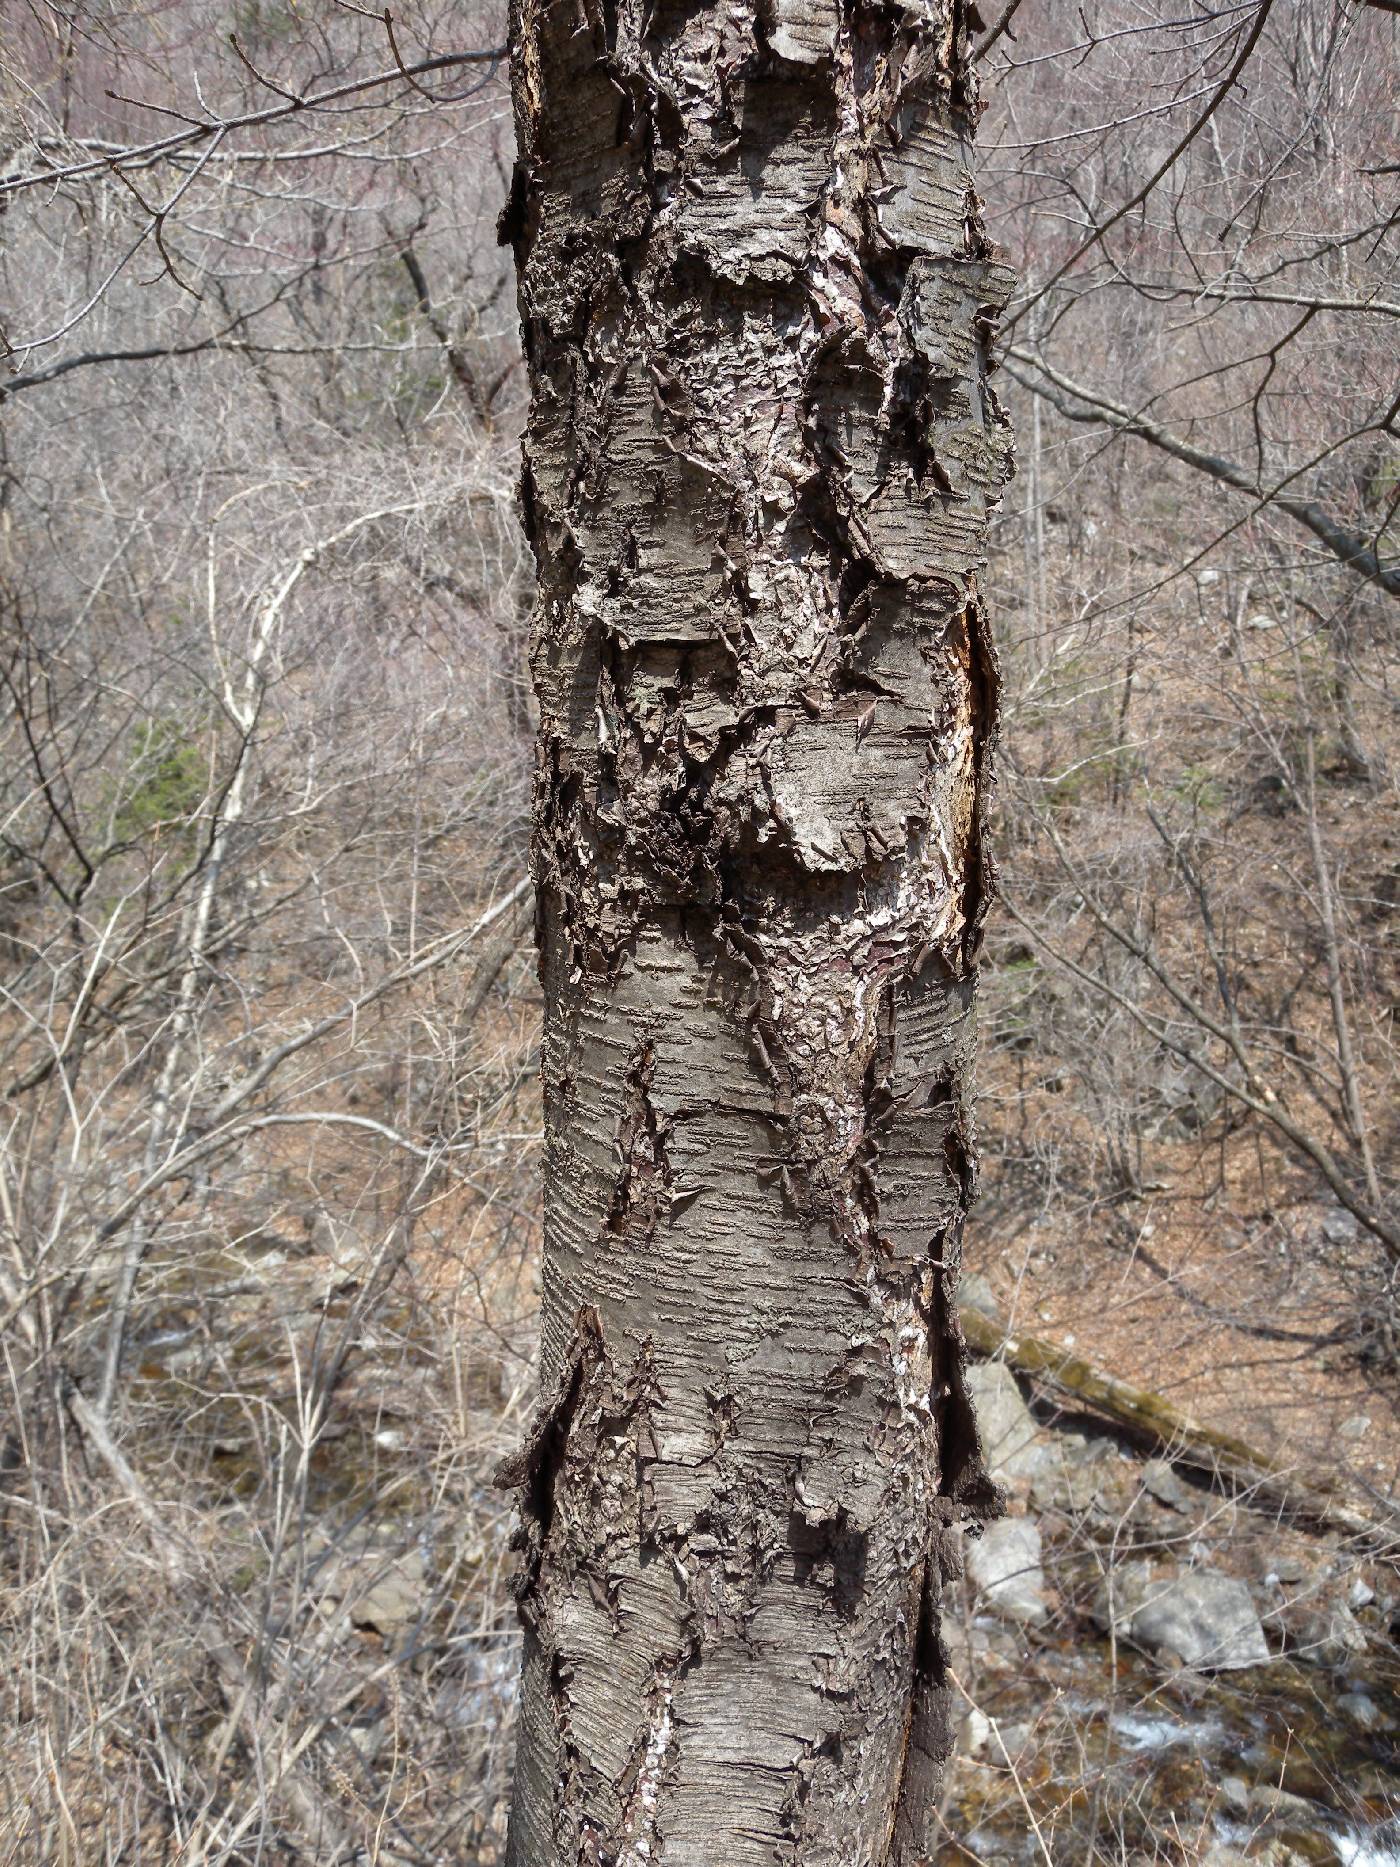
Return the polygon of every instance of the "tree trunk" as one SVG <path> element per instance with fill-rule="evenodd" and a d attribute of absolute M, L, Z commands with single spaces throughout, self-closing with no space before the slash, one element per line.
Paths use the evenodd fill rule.
<path fill-rule="evenodd" d="M 524 509 L 540 572 L 531 657 L 540 710 L 534 853 L 545 1000 L 546 1224 L 540 1418 L 503 1480 L 523 1487 L 521 1606 L 527 1647 L 509 1860 L 514 1867 L 916 1864 L 933 1852 L 935 1796 L 951 1738 L 938 1615 L 964 1514 L 992 1507 L 963 1386 L 953 1281 L 975 1172 L 967 1109 L 975 956 L 990 880 L 982 838 L 997 681 L 978 584 L 989 514 L 1010 471 L 1007 424 L 988 386 L 988 342 L 1011 279 L 984 236 L 967 164 L 976 114 L 962 0 L 880 8 L 821 0 L 561 6 L 518 0 L 511 28 L 519 165 L 502 232 L 515 245 L 532 404 L 525 446 Z"/>

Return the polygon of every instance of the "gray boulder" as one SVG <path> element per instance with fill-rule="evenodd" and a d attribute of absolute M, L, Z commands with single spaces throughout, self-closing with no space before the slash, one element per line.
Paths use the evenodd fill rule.
<path fill-rule="evenodd" d="M 966 1371 L 967 1388 L 975 1410 L 979 1434 L 992 1478 L 1014 1492 L 1022 1491 L 1045 1462 L 1047 1452 L 1039 1429 L 1010 1370 L 1000 1361 L 973 1362 Z"/>
<path fill-rule="evenodd" d="M 1312 1604 L 1300 1604 L 1296 1612 L 1282 1614 L 1290 1645 L 1299 1657 L 1332 1666 L 1344 1666 L 1357 1655 L 1366 1651 L 1368 1643 L 1365 1629 L 1345 1601 L 1337 1599 L 1326 1599 Z"/>
<path fill-rule="evenodd" d="M 1205 1671 L 1235 1670 L 1268 1663 L 1272 1656 L 1247 1583 L 1206 1568 L 1161 1576 L 1145 1563 L 1123 1564 L 1101 1594 L 1097 1618 L 1117 1635 L 1146 1650 L 1172 1656 L 1185 1665 Z"/>
<path fill-rule="evenodd" d="M 1197 1501 L 1196 1496 L 1167 1459 L 1151 1458 L 1146 1461 L 1142 1469 L 1142 1484 L 1147 1493 L 1159 1503 L 1177 1511 L 1189 1511 Z"/>
<path fill-rule="evenodd" d="M 1335 1561 L 1307 1568 L 1302 1563 L 1275 1563 L 1265 1575 L 1261 1586 L 1266 1626 L 1282 1638 L 1288 1650 L 1302 1659 L 1332 1666 L 1343 1666 L 1368 1647 L 1367 1633 L 1350 1604 L 1353 1589 L 1360 1605 L 1368 1605 L 1369 1585 L 1342 1570 Z"/>
<path fill-rule="evenodd" d="M 981 1537 L 967 1544 L 966 1571 L 979 1592 L 979 1605 L 994 1613 L 1026 1624 L 1040 1625 L 1048 1616 L 1039 1527 L 1026 1518 L 1007 1518 L 990 1523 Z"/>

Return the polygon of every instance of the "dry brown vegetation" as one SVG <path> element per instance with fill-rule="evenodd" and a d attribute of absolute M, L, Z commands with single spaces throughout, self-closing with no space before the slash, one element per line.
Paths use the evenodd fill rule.
<path fill-rule="evenodd" d="M 529 582 L 514 510 L 519 395 L 512 286 L 493 232 L 511 162 L 495 15 L 422 5 L 384 22 L 346 4 L 57 8 L 13 7 L 0 53 L 0 313 L 7 352 L 0 450 L 0 1864 L 489 1862 L 499 1858 L 515 1676 L 509 1503 L 490 1478 L 531 1412 L 539 1164 L 526 855 L 530 720 L 522 658 Z M 1382 1526 L 1397 1488 L 1400 1279 L 1395 1019 L 1400 898 L 1400 733 L 1397 728 L 1393 21 L 1379 11 L 1293 0 L 1184 14 L 1112 4 L 1067 16 L 1027 0 L 987 52 L 987 214 L 1022 271 L 1005 375 L 1023 459 L 991 567 L 1005 676 L 1000 848 L 1006 900 L 988 953 L 982 1204 L 971 1253 L 1015 1327 L 1058 1339 L 1343 1493 Z M 1058 1592 L 1038 1625 L 973 1620 L 958 1675 L 998 1724 L 954 1781 L 946 1860 L 1198 1861 L 1221 1844 L 1219 1769 L 1141 1739 L 1145 1718 L 1238 1733 L 1250 1699 L 1089 1634 L 1104 1573 L 1148 1556 L 1259 1578 L 1291 1563 L 1331 1601 L 1362 1583 L 1361 1646 L 1317 1661 L 1283 1611 L 1270 1640 L 1303 1660 L 1264 1682 L 1263 1777 L 1335 1814 L 1383 1862 L 1394 1732 L 1325 1751 L 1347 1690 L 1396 1712 L 1388 1545 L 1343 1545 L 1207 1486 L 1167 1505 L 1092 1432 L 1093 1482 L 1045 1477 L 1037 1510 Z M 1235 1812 L 1235 1846 L 1275 1862 L 1344 1859 L 1337 1836 L 1290 1841 L 1258 1802 Z"/>
<path fill-rule="evenodd" d="M 1318 8 L 1272 13 L 1254 53 L 1248 99 L 1224 104 L 1155 193 L 1068 276 L 1047 285 L 1083 240 L 1076 203 L 1102 222 L 1126 181 L 1145 180 L 1204 109 L 1159 115 L 1187 76 L 1162 39 L 1123 15 L 1124 36 L 1085 61 L 1068 123 L 1049 84 L 1002 79 L 988 186 L 1006 199 L 1000 227 L 1024 269 L 1026 302 L 1008 344 L 1024 466 L 995 567 L 1008 679 L 1001 855 L 1008 897 L 991 981 L 996 1035 L 986 1076 L 990 1191 L 978 1255 L 1060 1329 L 1087 1331 L 1106 1359 L 1306 1457 L 1325 1462 L 1337 1417 L 1370 1410 L 1377 1430 L 1355 1448 L 1358 1478 L 1393 1488 L 1397 1445 L 1386 1403 L 1368 1398 L 1371 1374 L 1388 1384 L 1396 1353 L 1396 988 L 1395 589 L 1341 561 L 1276 497 L 1280 488 L 1313 501 L 1312 518 L 1383 558 L 1394 549 L 1394 308 L 1362 309 L 1393 295 L 1384 168 L 1396 121 L 1371 22 Z M 1251 496 L 1162 446 L 1083 419 L 1111 405 L 1185 449 L 1242 466 Z M 1016 56 L 1031 73 L 1061 28 L 1029 22 Z M 1204 60 L 1194 76 L 1209 103 L 1211 69 Z"/>

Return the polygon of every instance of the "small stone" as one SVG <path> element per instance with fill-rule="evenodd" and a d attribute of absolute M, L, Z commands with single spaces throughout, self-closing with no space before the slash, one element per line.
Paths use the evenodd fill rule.
<path fill-rule="evenodd" d="M 1375 1592 L 1362 1576 L 1358 1575 L 1353 1578 L 1347 1593 L 1347 1606 L 1354 1611 L 1372 1605 L 1376 1598 Z"/>
<path fill-rule="evenodd" d="M 958 1727 L 957 1748 L 962 1755 L 973 1756 L 983 1749 L 991 1733 L 991 1721 L 976 1707 L 970 1709 Z"/>
<path fill-rule="evenodd" d="M 1312 1572 L 1308 1564 L 1296 1556 L 1280 1556 L 1275 1558 L 1265 1578 L 1266 1586 L 1277 1586 L 1281 1584 L 1296 1585 L 1308 1580 Z"/>
<path fill-rule="evenodd" d="M 1008 1518 L 991 1523 L 981 1538 L 967 1546 L 967 1568 L 969 1577 L 980 1592 L 982 1603 L 988 1610 L 1025 1624 L 1041 1625 L 1048 1617 L 1039 1528 L 1027 1518 Z"/>
<path fill-rule="evenodd" d="M 1354 1415 L 1343 1421 L 1338 1429 L 1338 1436 L 1354 1443 L 1364 1440 L 1370 1432 L 1372 1425 L 1371 1416 L 1364 1414 Z"/>
<path fill-rule="evenodd" d="M 1381 1729 L 1383 1714 L 1375 1701 L 1362 1691 L 1351 1691 L 1340 1695 L 1336 1701 L 1337 1708 L 1348 1721 L 1363 1731 L 1371 1732 Z"/>
<path fill-rule="evenodd" d="M 1324 1240 L 1331 1245 L 1340 1246 L 1355 1242 L 1360 1232 L 1358 1221 L 1351 1213 L 1341 1208 L 1334 1208 L 1327 1212 L 1321 1221 L 1321 1229 Z"/>
<path fill-rule="evenodd" d="M 1219 1793 L 1222 1804 L 1233 1813 L 1239 1815 L 1247 1814 L 1250 1803 L 1250 1785 L 1242 1778 L 1235 1775 L 1227 1775 L 1219 1782 Z"/>
<path fill-rule="evenodd" d="M 1185 1510 L 1192 1504 L 1194 1495 L 1181 1479 L 1170 1462 L 1160 1458 L 1153 1458 L 1146 1461 L 1142 1471 L 1142 1487 L 1157 1501 L 1177 1510 Z"/>

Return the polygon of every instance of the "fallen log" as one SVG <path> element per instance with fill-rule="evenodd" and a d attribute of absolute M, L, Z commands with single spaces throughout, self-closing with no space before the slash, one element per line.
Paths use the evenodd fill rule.
<path fill-rule="evenodd" d="M 1150 1445 L 1169 1461 L 1210 1477 L 1316 1527 L 1338 1532 L 1393 1560 L 1400 1556 L 1400 1512 L 1362 1513 L 1339 1495 L 1336 1483 L 1324 1477 L 1308 1478 L 1239 1438 L 1201 1424 L 1157 1393 L 1136 1387 L 1100 1369 L 1060 1345 L 1009 1328 L 1002 1319 L 980 1308 L 963 1304 L 958 1313 L 969 1351 L 984 1358 L 1000 1358 L 1015 1374 L 1104 1415 L 1139 1441 Z"/>

